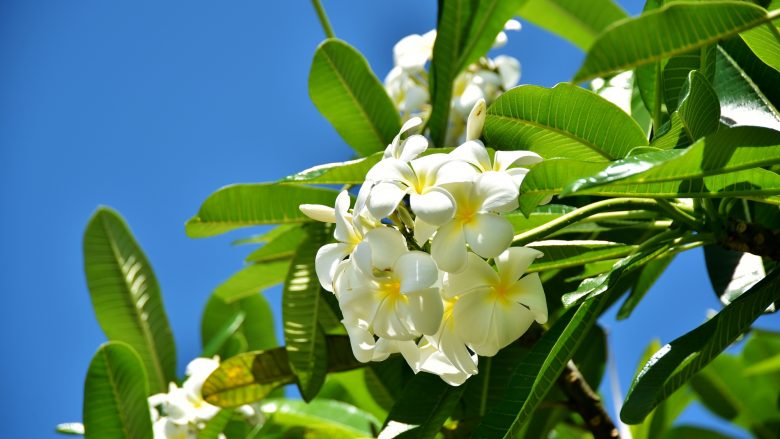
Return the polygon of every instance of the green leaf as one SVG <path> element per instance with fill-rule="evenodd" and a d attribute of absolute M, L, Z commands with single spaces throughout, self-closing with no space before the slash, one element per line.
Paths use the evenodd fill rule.
<path fill-rule="evenodd" d="M 361 184 L 365 180 L 365 176 L 372 166 L 379 162 L 383 156 L 383 152 L 378 152 L 367 157 L 349 161 L 325 164 L 316 166 L 286 177 L 279 181 L 283 183 L 328 184 Z"/>
<path fill-rule="evenodd" d="M 780 72 L 780 32 L 776 26 L 770 22 L 765 25 L 757 27 L 745 32 L 741 33 L 740 36 L 755 54 L 767 65 Z"/>
<path fill-rule="evenodd" d="M 221 407 L 236 407 L 261 400 L 278 387 L 295 382 L 296 378 L 290 367 L 287 348 L 281 347 L 262 351 L 256 351 L 240 354 L 224 361 L 220 365 L 208 378 L 201 389 L 205 402 Z M 366 366 L 354 359 L 348 337 L 342 336 L 327 336 L 326 340 L 327 348 L 327 370 L 333 372 L 349 370 Z"/>
<path fill-rule="evenodd" d="M 211 419 L 206 422 L 204 427 L 198 432 L 197 439 L 219 439 L 221 434 L 225 429 L 232 418 L 233 414 L 233 410 L 226 409 L 222 409 L 215 415 Z"/>
<path fill-rule="evenodd" d="M 84 233 L 83 246 L 85 274 L 93 306 L 98 322 L 109 340 L 125 342 L 133 348 L 141 358 L 147 373 L 149 392 L 154 393 L 166 391 L 169 382 L 175 380 L 176 352 L 173 337 L 163 305 L 159 286 L 150 264 L 125 222 L 117 212 L 107 207 L 100 207 L 92 216 Z"/>
<path fill-rule="evenodd" d="M 132 347 L 124 343 L 112 341 L 101 345 L 90 364 L 85 382 L 83 415 L 86 438 L 116 439 L 147 439 L 152 437 L 152 427 L 149 407 L 147 401 L 148 388 L 146 373 L 141 359 Z"/>
<path fill-rule="evenodd" d="M 721 46 L 717 47 L 715 55 L 715 71 L 713 81 L 713 85 L 721 103 L 721 113 L 725 121 L 732 124 L 762 126 L 775 129 L 780 129 L 780 113 L 772 102 L 767 98 L 767 94 L 777 88 L 775 78 L 760 69 L 757 65 L 761 65 L 749 51 L 741 40 L 737 38 L 726 42 Z M 764 85 L 763 89 L 759 87 L 759 81 Z M 773 74 L 778 73 L 770 69 Z"/>
<path fill-rule="evenodd" d="M 349 371 L 328 374 L 325 384 L 314 401 L 322 399 L 328 399 L 341 401 L 354 406 L 359 407 L 379 419 L 385 419 L 388 412 L 377 399 L 372 394 L 368 387 L 366 380 L 370 369 L 369 367 L 357 369 Z"/>
<path fill-rule="evenodd" d="M 278 260 L 274 261 L 249 265 L 233 275 L 214 290 L 214 295 L 227 303 L 231 303 L 256 294 L 262 290 L 280 283 L 284 281 L 291 266 L 290 260 Z"/>
<path fill-rule="evenodd" d="M 670 113 L 676 110 L 681 100 L 681 92 L 688 79 L 688 75 L 692 71 L 700 68 L 702 61 L 701 50 L 696 50 L 691 52 L 682 54 L 671 58 L 665 64 L 662 71 L 663 83 L 663 99 L 666 104 L 668 113 Z"/>
<path fill-rule="evenodd" d="M 555 323 L 533 346 L 523 361 L 518 363 L 501 401 L 485 415 L 475 432 L 473 438 L 507 438 L 518 432 L 529 419 L 545 396 L 555 384 L 564 368 L 594 324 L 605 304 L 608 295 L 603 295 L 586 301 L 575 309 L 571 309 L 559 319 Z"/>
<path fill-rule="evenodd" d="M 514 14 L 518 5 L 526 0 L 444 0 L 439 2 L 439 11 L 437 27 L 437 35 L 433 49 L 430 73 L 431 83 L 430 87 L 432 110 L 428 125 L 433 143 L 436 147 L 452 146 L 446 144 L 453 88 L 453 84 L 458 74 L 470 64 L 488 52 L 505 24 Z"/>
<path fill-rule="evenodd" d="M 544 241 L 537 241 L 526 245 L 542 252 L 544 256 L 534 261 L 526 272 L 534 272 L 580 266 L 592 262 L 626 256 L 636 250 L 637 246 L 605 241 L 583 240 L 548 240 Z"/>
<path fill-rule="evenodd" d="M 709 245 L 704 247 L 704 257 L 710 282 L 717 297 L 726 306 L 746 291 L 765 276 L 765 269 L 761 257 L 755 255 L 728 250 L 716 245 Z"/>
<path fill-rule="evenodd" d="M 632 288 L 630 293 L 621 306 L 617 314 L 617 319 L 622 320 L 630 316 L 630 315 L 642 299 L 665 270 L 667 266 L 672 262 L 674 256 L 662 257 L 650 261 L 642 268 L 639 276 Z"/>
<path fill-rule="evenodd" d="M 712 430 L 697 426 L 687 425 L 680 425 L 666 431 L 662 439 L 686 439 L 690 438 L 705 439 L 731 439 L 731 436 Z"/>
<path fill-rule="evenodd" d="M 515 212 L 504 215 L 505 218 L 510 221 L 516 234 L 535 228 L 576 209 L 567 205 L 551 204 L 542 206 L 538 206 L 527 216 Z"/>
<path fill-rule="evenodd" d="M 282 311 L 285 343 L 291 368 L 297 377 L 298 386 L 304 399 L 308 401 L 314 398 L 324 382 L 327 364 L 327 353 L 324 333 L 319 324 L 321 286 L 315 271 L 315 257 L 320 247 L 329 240 L 331 228 L 320 223 L 309 223 L 305 228 L 307 235 L 298 248 L 294 257 L 284 285 L 282 297 Z"/>
<path fill-rule="evenodd" d="M 692 331 L 673 341 L 657 352 L 645 366 L 642 373 L 637 376 L 631 386 L 620 414 L 622 420 L 627 423 L 639 423 L 656 406 L 686 382 L 748 329 L 754 320 L 759 317 L 770 304 L 780 298 L 780 270 L 776 270 L 765 278 L 707 322 Z"/>
<path fill-rule="evenodd" d="M 620 108 L 592 92 L 570 84 L 562 83 L 551 89 L 530 85 L 519 86 L 504 93 L 488 108 L 484 131 L 487 146 L 500 150 L 511 150 L 526 149 L 536 152 L 545 158 L 563 158 L 597 162 L 603 162 L 625 157 L 633 147 L 648 145 L 644 132 L 634 120 Z"/>
<path fill-rule="evenodd" d="M 298 400 L 282 399 L 271 399 L 260 406 L 260 410 L 269 418 L 260 432 L 259 437 L 268 438 L 287 438 L 300 437 L 344 439 L 373 437 L 372 430 L 379 427 L 379 422 L 376 418 L 357 407 L 337 401 L 319 399 L 306 403 Z"/>
<path fill-rule="evenodd" d="M 309 95 L 315 105 L 341 136 L 355 151 L 364 156 L 384 150 L 401 128 L 399 113 L 379 80 L 373 73 L 364 57 L 355 49 L 343 41 L 336 39 L 326 39 L 316 50 L 309 74 Z"/>
<path fill-rule="evenodd" d="M 423 439 L 435 437 L 450 414 L 454 409 L 464 390 L 465 386 L 448 386 L 440 377 L 424 372 L 420 372 L 406 386 L 388 415 L 382 435 L 387 437 Z"/>
<path fill-rule="evenodd" d="M 780 132 L 760 127 L 734 127 L 723 129 L 694 143 L 691 147 L 686 149 L 651 152 L 617 161 L 596 175 L 575 181 L 564 190 L 563 195 L 575 193 L 586 194 L 612 195 L 611 186 L 633 186 L 636 196 L 650 191 L 642 186 L 654 183 L 672 182 L 671 187 L 687 180 L 780 163 Z M 656 188 L 670 189 L 662 185 Z"/>
<path fill-rule="evenodd" d="M 708 2 L 672 2 L 658 9 L 644 13 L 638 17 L 624 20 L 602 33 L 591 47 L 582 66 L 575 76 L 574 81 L 579 82 L 625 70 L 697 49 L 754 27 L 768 20 L 766 10 L 747 2 L 733 1 L 710 1 Z"/>
<path fill-rule="evenodd" d="M 518 11 L 518 15 L 533 23 L 566 39 L 586 52 L 598 36 L 613 23 L 627 17 L 626 13 L 611 0 L 600 0 L 585 2 L 578 0 L 529 0 Z"/>
<path fill-rule="evenodd" d="M 257 234 L 244 238 L 237 239 L 231 242 L 231 245 L 241 245 L 267 243 L 274 239 L 280 235 L 292 229 L 299 227 L 299 224 L 291 223 L 293 224 L 285 224 L 274 227 L 263 233 Z"/>
<path fill-rule="evenodd" d="M 780 371 L 780 353 L 779 353 L 773 357 L 753 365 L 749 368 L 745 369 L 745 375 L 751 375 L 771 373 L 775 373 Z"/>
<path fill-rule="evenodd" d="M 297 226 L 289 229 L 270 240 L 264 245 L 251 253 L 245 259 L 247 262 L 258 263 L 290 258 L 294 253 L 301 241 L 306 235 L 305 230 Z"/>
<path fill-rule="evenodd" d="M 240 333 L 247 342 L 247 350 L 263 350 L 278 346 L 274 329 L 273 313 L 267 300 L 259 293 L 231 303 L 228 303 L 213 294 L 204 308 L 201 324 L 201 338 L 204 349 L 203 356 L 207 357 L 219 354 L 221 358 L 228 358 L 238 353 L 228 350 L 224 343 L 233 335 Z"/>
<path fill-rule="evenodd" d="M 602 171 L 608 165 L 604 163 L 565 159 L 548 159 L 534 165 L 524 179 L 520 187 L 519 203 L 521 212 L 527 215 L 536 208 L 537 204 L 549 196 L 561 193 L 566 186 L 579 179 L 587 177 Z"/>
<path fill-rule="evenodd" d="M 680 104 L 677 111 L 683 124 L 686 133 L 692 141 L 715 132 L 719 128 L 720 107 L 717 95 L 705 77 L 697 71 L 690 71 L 681 93 Z"/>
<path fill-rule="evenodd" d="M 309 220 L 299 209 L 300 204 L 313 204 L 334 205 L 338 192 L 333 190 L 272 183 L 260 183 L 256 184 L 241 184 L 226 186 L 211 194 L 201 206 L 198 213 L 185 224 L 188 237 L 197 238 L 215 236 L 236 229 L 255 225 L 305 222 Z"/>

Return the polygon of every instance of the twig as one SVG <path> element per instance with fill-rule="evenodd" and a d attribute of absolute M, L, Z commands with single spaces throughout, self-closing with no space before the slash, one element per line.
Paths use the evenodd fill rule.
<path fill-rule="evenodd" d="M 558 380 L 558 384 L 569 398 L 573 408 L 583 419 L 587 428 L 593 435 L 595 439 L 611 439 L 620 437 L 619 431 L 605 409 L 600 398 L 590 387 L 574 363 L 570 360 Z"/>

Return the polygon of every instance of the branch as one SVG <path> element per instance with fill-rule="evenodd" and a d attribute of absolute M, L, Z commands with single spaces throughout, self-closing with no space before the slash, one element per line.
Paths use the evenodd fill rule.
<path fill-rule="evenodd" d="M 574 363 L 570 360 L 558 380 L 558 384 L 569 398 L 573 408 L 583 419 L 587 428 L 593 435 L 595 439 L 606 439 L 619 438 L 619 431 L 604 408 L 600 398 L 590 387 Z"/>
<path fill-rule="evenodd" d="M 721 237 L 720 242 L 722 246 L 728 249 L 742 252 L 746 252 L 780 261 L 780 230 L 774 229 L 769 229 L 759 224 L 747 222 L 739 219 L 729 218 L 726 223 L 724 235 Z"/>

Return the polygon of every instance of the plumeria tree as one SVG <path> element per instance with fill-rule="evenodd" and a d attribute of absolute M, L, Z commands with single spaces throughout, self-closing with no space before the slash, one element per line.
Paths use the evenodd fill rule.
<path fill-rule="evenodd" d="M 358 156 L 355 160 L 324 164 L 272 182 L 226 186 L 211 194 L 185 226 L 189 237 L 205 238 L 248 226 L 276 225 L 240 242 L 257 246 L 238 273 L 216 289 L 202 314 L 202 358 L 187 359 L 186 376 L 177 378 L 174 342 L 151 265 L 118 212 L 101 207 L 90 220 L 83 240 L 87 281 L 97 318 L 109 341 L 99 348 L 86 374 L 83 423 L 61 424 L 60 431 L 95 438 L 364 438 L 634 437 L 639 438 L 723 437 L 719 432 L 674 423 L 675 417 L 695 398 L 712 412 L 759 438 L 775 438 L 780 430 L 780 334 L 750 329 L 756 320 L 774 312 L 780 300 L 780 111 L 780 4 L 776 1 L 700 1 L 648 0 L 642 15 L 629 17 L 609 0 L 439 0 L 438 27 L 405 37 L 392 48 L 395 65 L 382 82 L 357 50 L 336 37 L 318 0 L 312 2 L 327 37 L 313 54 L 308 89 L 313 103 Z M 628 318 L 676 254 L 702 246 L 713 289 L 724 306 L 703 324 L 666 345 L 650 345 L 616 418 L 610 414 L 598 393 L 607 360 L 606 336 L 597 321 L 608 307 L 619 306 L 618 319 Z M 520 84 L 520 61 L 499 51 L 520 27 L 519 16 L 579 45 L 587 56 L 572 81 L 549 88 Z M 282 283 L 281 316 L 274 316 L 261 290 Z M 283 385 L 295 384 L 302 398 L 284 398 Z M 276 341 L 273 320 L 281 318 L 284 341 Z M 725 351 L 738 340 L 745 340 L 740 349 Z"/>

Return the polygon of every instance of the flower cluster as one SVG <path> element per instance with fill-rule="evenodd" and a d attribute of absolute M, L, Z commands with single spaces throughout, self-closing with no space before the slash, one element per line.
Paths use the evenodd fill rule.
<path fill-rule="evenodd" d="M 202 397 L 201 390 L 204 383 L 210 374 L 220 366 L 218 357 L 212 358 L 196 358 L 187 365 L 185 372 L 187 377 L 179 388 L 175 383 L 170 383 L 168 393 L 161 393 L 153 395 L 148 398 L 153 424 L 154 439 L 195 439 L 208 421 L 220 411 L 219 407 L 207 403 Z M 252 406 L 244 405 L 237 410 L 248 419 L 257 421 L 263 415 L 258 415 Z M 219 438 L 226 438 L 221 433 Z"/>
<path fill-rule="evenodd" d="M 370 169 L 351 210 L 349 194 L 344 190 L 337 198 L 335 208 L 319 205 L 301 205 L 301 210 L 313 219 L 335 223 L 335 243 L 322 246 L 316 257 L 316 271 L 323 288 L 335 294 L 341 309 L 354 354 L 362 362 L 381 361 L 393 353 L 400 353 L 415 372 L 425 371 L 437 374 L 450 384 L 458 385 L 477 372 L 477 355 L 491 356 L 521 336 L 533 322 L 546 323 L 547 309 L 542 285 L 537 274 L 524 275 L 528 267 L 541 253 L 533 248 L 511 247 L 513 228 L 502 214 L 516 209 L 520 185 L 529 165 L 542 160 L 536 153 L 524 151 L 497 151 L 492 155 L 478 139 L 484 123 L 486 102 L 479 99 L 467 121 L 467 141 L 448 153 L 427 153 L 428 140 L 420 134 L 406 135 L 423 122 L 418 117 L 409 120 L 386 150 L 383 159 Z"/>
<path fill-rule="evenodd" d="M 502 92 L 516 85 L 520 78 L 520 62 L 511 56 L 501 55 L 491 59 L 484 57 L 470 65 L 454 80 L 449 123 L 447 145 L 455 145 L 463 142 L 465 135 L 464 131 L 468 114 L 478 100 L 483 99 L 490 105 Z M 399 110 L 403 119 L 408 120 L 416 116 L 426 117 L 431 109 L 428 72 L 425 65 L 432 59 L 433 48 L 436 35 L 436 29 L 421 35 L 415 34 L 404 37 L 394 47 L 394 66 L 385 79 L 385 88 Z M 503 30 L 497 37 L 493 47 L 497 48 L 506 44 L 507 37 Z M 509 20 L 505 26 L 505 30 L 520 30 L 520 23 L 515 20 Z"/>

